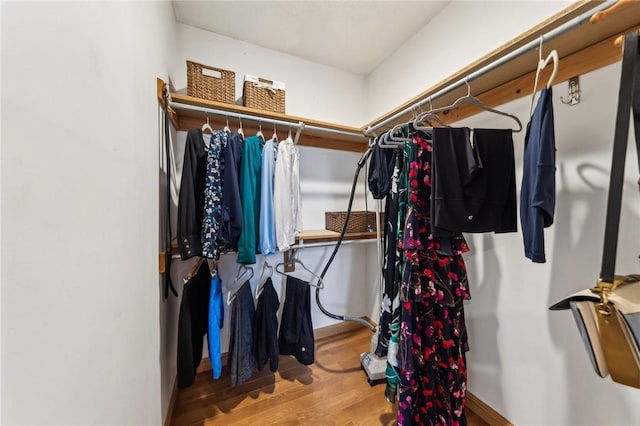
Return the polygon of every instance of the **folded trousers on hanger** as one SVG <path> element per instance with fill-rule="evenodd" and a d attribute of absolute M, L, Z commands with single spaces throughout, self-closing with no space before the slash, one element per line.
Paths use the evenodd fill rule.
<path fill-rule="evenodd" d="M 516 191 L 515 182 L 515 166 L 512 133 L 510 129 L 481 129 L 457 128 L 433 128 L 433 151 L 431 177 L 432 188 L 431 205 L 433 234 L 437 236 L 448 236 L 455 232 L 469 232 L 473 233 L 492 232 L 501 233 L 517 231 Z"/>

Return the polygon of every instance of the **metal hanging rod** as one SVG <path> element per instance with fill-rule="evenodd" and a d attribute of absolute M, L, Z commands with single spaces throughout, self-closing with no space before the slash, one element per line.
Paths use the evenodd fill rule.
<path fill-rule="evenodd" d="M 616 0 L 609 0 L 599 5 L 577 17 L 557 27 L 541 37 L 531 41 L 510 53 L 485 66 L 452 84 L 434 93 L 376 124 L 364 130 L 365 135 L 370 136 L 379 129 L 386 126 L 399 118 L 412 111 L 422 107 L 427 103 L 448 93 L 497 68 L 517 57 L 533 49 L 539 47 L 541 40 L 550 40 L 564 33 L 573 28 L 581 25 L 590 19 L 593 14 L 597 12 L 608 8 L 615 4 Z"/>
<path fill-rule="evenodd" d="M 249 120 L 259 122 L 266 122 L 271 123 L 289 128 L 312 130 L 328 133 L 337 134 L 355 137 L 364 138 L 364 135 L 360 132 L 353 132 L 305 124 L 301 121 L 297 122 L 287 121 L 269 118 L 265 118 L 247 114 L 197 106 L 175 102 L 171 102 L 171 107 L 175 109 L 189 110 L 219 115 L 227 117 L 231 117 Z"/>

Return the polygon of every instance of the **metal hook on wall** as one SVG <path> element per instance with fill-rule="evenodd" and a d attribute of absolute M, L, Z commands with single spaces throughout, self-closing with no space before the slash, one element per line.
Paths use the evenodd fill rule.
<path fill-rule="evenodd" d="M 580 102 L 581 92 L 579 80 L 579 76 L 576 76 L 571 78 L 568 82 L 568 88 L 569 92 L 567 101 L 564 100 L 563 97 L 559 97 L 562 103 L 568 105 L 576 105 Z"/>

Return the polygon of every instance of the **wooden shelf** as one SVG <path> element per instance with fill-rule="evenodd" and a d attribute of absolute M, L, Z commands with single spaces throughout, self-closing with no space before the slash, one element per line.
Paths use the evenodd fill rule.
<path fill-rule="evenodd" d="M 613 11 L 601 22 L 594 24 L 587 21 L 549 40 L 543 41 L 543 55 L 555 48 L 560 56 L 560 65 L 554 84 L 566 81 L 572 77 L 587 73 L 620 60 L 621 56 L 621 49 L 613 44 L 618 35 L 624 34 L 640 27 L 640 1 L 630 2 L 627 7 Z M 426 100 L 429 96 L 449 86 L 533 41 L 599 5 L 600 1 L 579 1 L 502 46 L 374 120 L 364 126 L 363 130 L 387 119 L 420 101 Z M 472 93 L 489 107 L 496 107 L 507 102 L 532 94 L 538 59 L 538 49 L 533 49 L 490 71 L 470 82 Z M 444 122 L 449 123 L 468 117 L 480 112 L 477 108 L 468 106 L 440 114 Z M 450 105 L 467 91 L 466 87 L 460 87 L 432 101 L 434 108 Z M 397 118 L 385 128 L 390 128 L 397 124 L 407 122 L 411 117 L 411 111 Z M 540 80 L 546 81 L 552 67 L 546 67 Z"/>
<path fill-rule="evenodd" d="M 299 232 L 299 234 L 296 238 L 296 244 L 309 243 L 330 242 L 339 240 L 340 233 L 327 230 L 304 230 Z M 346 233 L 343 240 L 356 240 L 375 239 L 377 234 L 374 232 L 359 232 L 355 233 Z"/>
<path fill-rule="evenodd" d="M 367 149 L 368 140 L 362 132 L 361 128 L 326 122 L 318 120 L 235 105 L 201 99 L 178 93 L 171 93 L 172 109 L 171 120 L 176 129 L 184 131 L 201 127 L 208 115 L 209 121 L 214 128 L 223 128 L 228 121 L 225 116 L 184 109 L 180 109 L 179 104 L 213 109 L 249 115 L 266 120 L 261 127 L 265 135 L 271 135 L 273 127 L 269 120 L 277 120 L 297 124 L 302 121 L 306 126 L 312 126 L 317 128 L 305 128 L 301 133 L 298 145 L 363 153 Z M 260 123 L 256 120 L 247 120 L 243 119 L 242 124 L 245 135 L 254 134 L 258 131 Z M 162 105 L 162 91 L 166 82 L 157 78 L 158 94 L 158 99 Z M 230 127 L 234 128 L 238 126 L 238 119 L 229 116 Z M 282 135 L 288 133 L 289 128 L 277 126 L 278 133 Z M 354 135 L 326 132 L 322 129 L 351 133 Z"/>

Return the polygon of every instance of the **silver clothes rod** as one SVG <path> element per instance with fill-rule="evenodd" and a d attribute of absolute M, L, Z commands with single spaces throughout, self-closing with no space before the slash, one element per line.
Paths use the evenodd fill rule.
<path fill-rule="evenodd" d="M 265 122 L 283 126 L 287 128 L 291 128 L 307 130 L 313 130 L 326 133 L 337 134 L 356 137 L 364 138 L 364 135 L 360 132 L 352 132 L 341 130 L 309 125 L 306 124 L 301 121 L 297 122 L 287 121 L 269 118 L 265 118 L 247 114 L 210 108 L 203 107 L 179 103 L 177 102 L 172 102 L 171 105 L 174 109 L 188 110 L 214 114 L 227 117 L 238 118 L 256 122 Z"/>
<path fill-rule="evenodd" d="M 593 14 L 597 12 L 608 8 L 615 4 L 616 0 L 609 0 L 599 5 L 577 17 L 555 28 L 539 38 L 528 43 L 495 61 L 485 66 L 452 84 L 419 101 L 377 124 L 368 127 L 364 132 L 365 135 L 370 136 L 379 129 L 386 126 L 406 114 L 422 107 L 427 103 L 446 94 L 499 67 L 519 56 L 539 46 L 541 41 L 550 40 L 564 33 L 573 28 L 581 25 L 588 21 Z"/>

